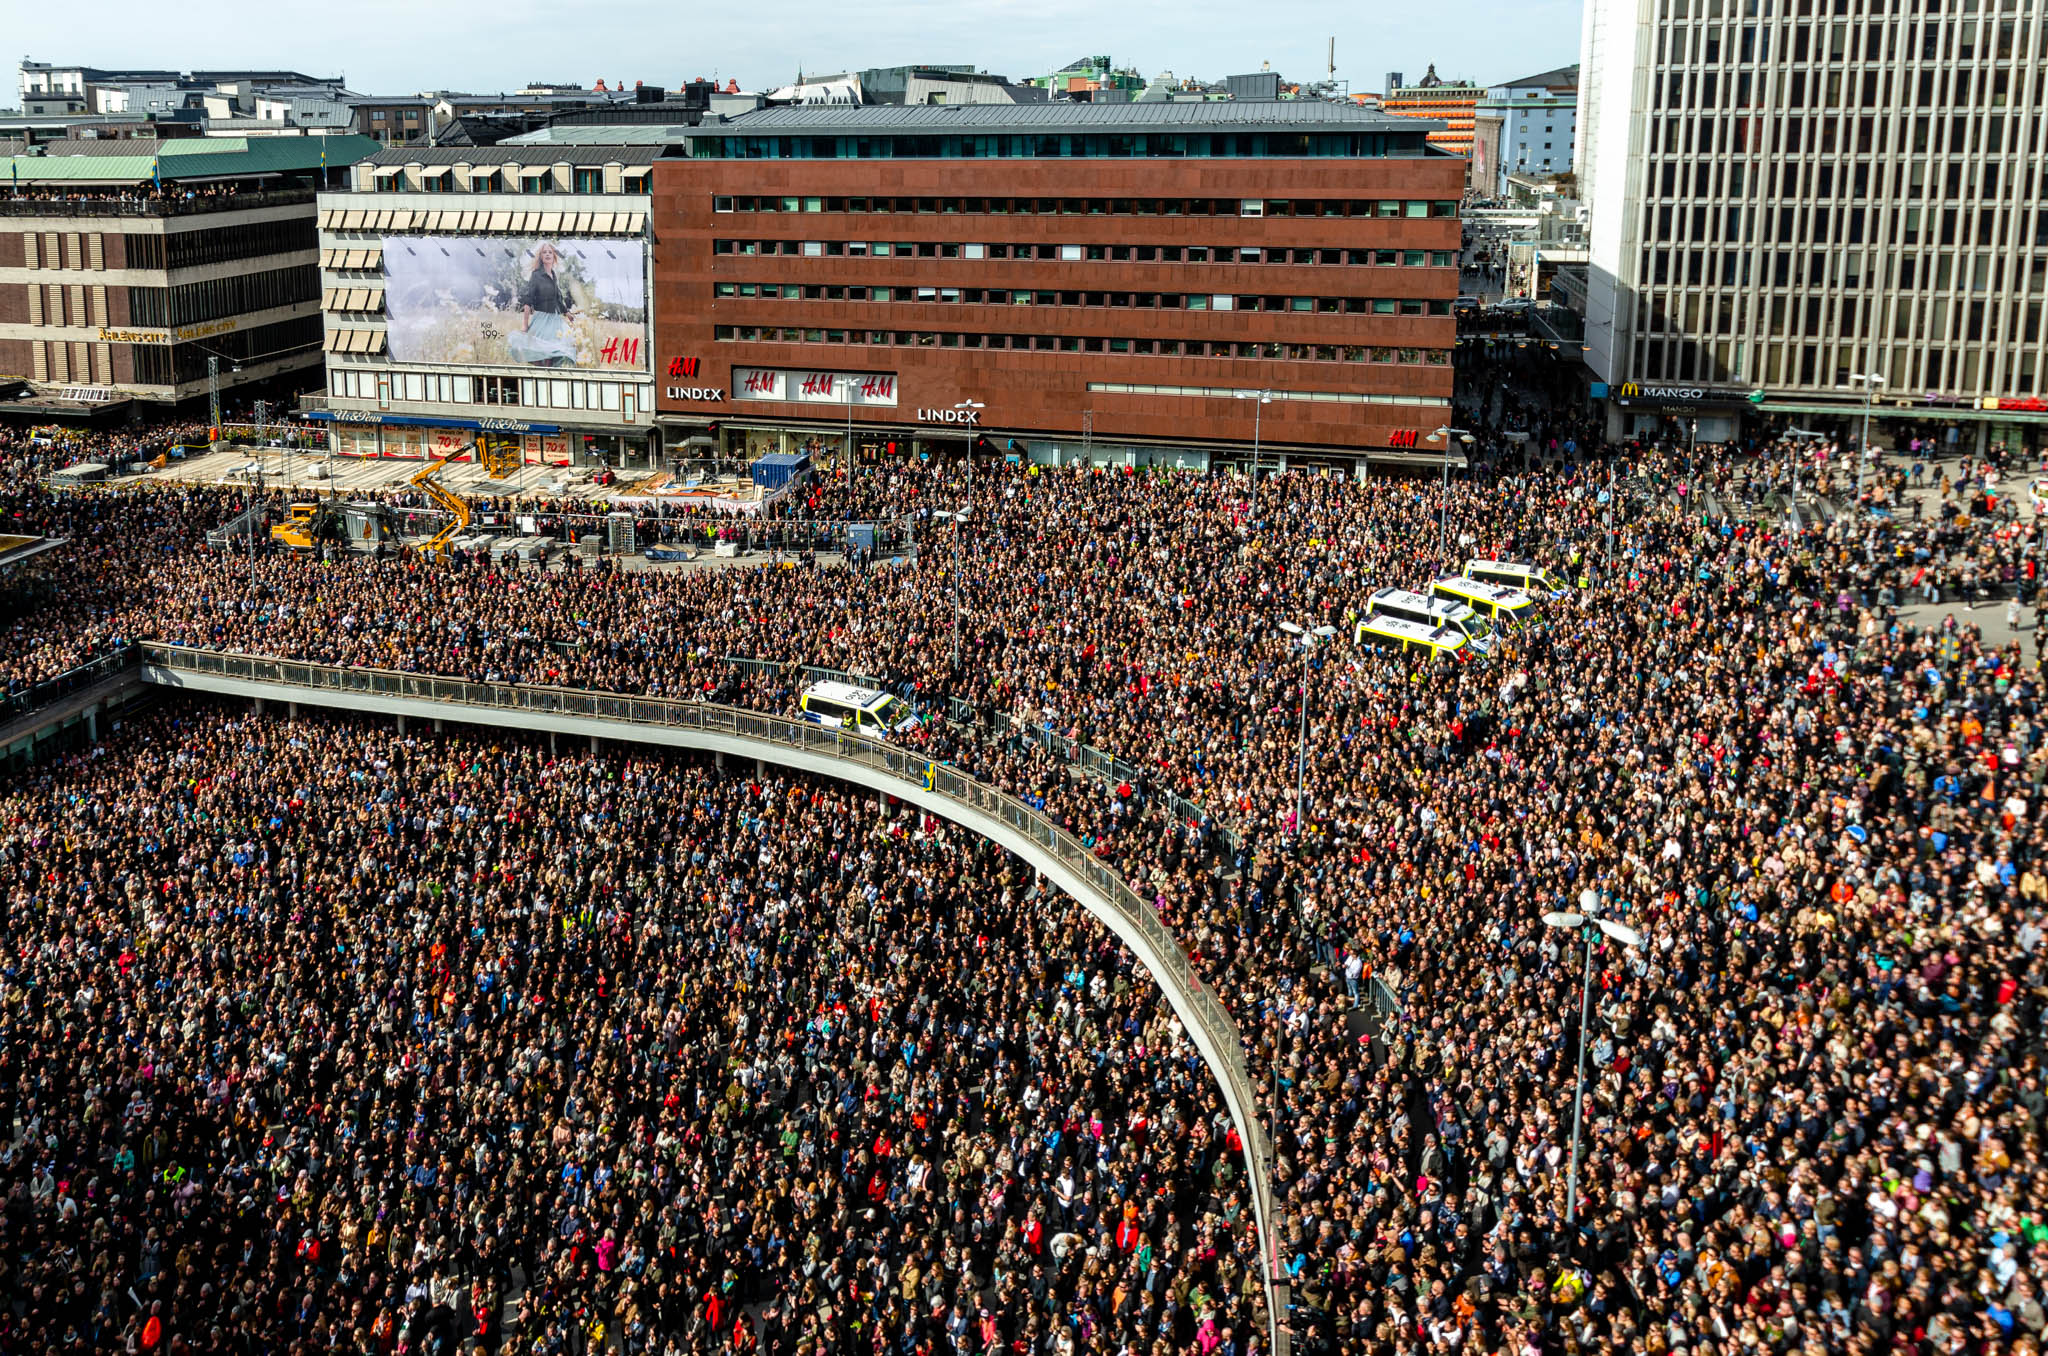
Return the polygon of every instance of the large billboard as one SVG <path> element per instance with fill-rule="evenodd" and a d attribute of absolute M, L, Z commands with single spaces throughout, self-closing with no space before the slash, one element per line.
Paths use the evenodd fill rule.
<path fill-rule="evenodd" d="M 645 242 L 639 239 L 407 235 L 382 237 L 389 354 L 397 362 L 469 367 L 560 368 L 646 372 L 651 341 L 648 324 Z"/>

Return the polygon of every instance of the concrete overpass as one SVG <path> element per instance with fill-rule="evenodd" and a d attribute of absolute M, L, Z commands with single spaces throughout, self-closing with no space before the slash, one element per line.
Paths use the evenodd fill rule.
<path fill-rule="evenodd" d="M 1243 1143 L 1244 1168 L 1252 1186 L 1275 1356 L 1287 1356 L 1287 1285 L 1273 1213 L 1271 1147 L 1238 1027 L 1152 906 L 1052 820 L 1011 796 L 907 750 L 813 724 L 733 707 L 567 689 L 485 683 L 383 670 L 352 668 L 155 644 L 139 645 L 140 680 L 156 686 L 299 706 L 313 706 L 432 723 L 437 729 L 448 721 L 576 737 L 700 750 L 831 778 L 896 797 L 998 843 L 1038 870 L 1118 937 L 1151 974 L 1211 1070 Z"/>

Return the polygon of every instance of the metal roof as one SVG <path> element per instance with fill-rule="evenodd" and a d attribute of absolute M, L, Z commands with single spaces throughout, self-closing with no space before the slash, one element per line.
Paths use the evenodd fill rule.
<path fill-rule="evenodd" d="M 1301 100 L 1115 103 L 1107 104 L 1060 102 L 1021 105 L 791 106 L 758 110 L 699 127 L 696 136 L 732 136 L 762 134 L 920 134 L 1169 129 L 1241 129 L 1315 131 L 1372 130 L 1415 131 L 1420 122 L 1351 104 Z"/>
<path fill-rule="evenodd" d="M 651 146 L 662 147 L 684 143 L 699 131 L 694 125 L 678 123 L 616 124 L 556 124 L 506 139 L 500 147 L 627 146 Z"/>
<path fill-rule="evenodd" d="M 374 139 L 352 135 L 315 136 L 178 138 L 166 140 L 87 140 L 55 143 L 47 154 L 14 156 L 0 162 L 0 178 L 25 182 L 65 182 L 106 184 L 141 183 L 159 176 L 166 181 L 200 180 L 262 174 L 344 168 L 383 147 Z"/>
<path fill-rule="evenodd" d="M 428 147 L 414 146 L 390 148 L 367 158 L 371 165 L 486 165 L 501 164 L 546 165 L 563 164 L 597 166 L 609 164 L 638 165 L 651 164 L 660 157 L 661 148 L 678 138 L 663 137 L 658 143 L 644 145 L 516 144 L 508 141 L 495 146 Z"/>

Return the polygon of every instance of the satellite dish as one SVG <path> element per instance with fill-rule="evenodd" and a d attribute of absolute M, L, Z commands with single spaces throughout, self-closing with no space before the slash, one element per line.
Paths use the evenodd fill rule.
<path fill-rule="evenodd" d="M 1542 916 L 1544 922 L 1549 926 L 1562 928 L 1576 928 L 1580 926 L 1586 921 L 1584 917 L 1578 914 L 1567 912 L 1549 912 Z"/>
<path fill-rule="evenodd" d="M 1644 939 L 1637 931 L 1623 924 L 1607 919 L 1599 919 L 1595 922 L 1604 934 L 1626 947 L 1641 947 Z"/>

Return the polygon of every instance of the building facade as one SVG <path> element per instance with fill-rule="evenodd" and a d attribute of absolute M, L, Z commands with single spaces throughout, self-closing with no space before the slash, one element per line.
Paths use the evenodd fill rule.
<path fill-rule="evenodd" d="M 173 142 L 116 141 L 56 144 L 48 154 L 0 162 L 0 173 L 25 185 L 22 197 L 0 197 L 0 372 L 45 387 L 94 392 L 97 401 L 176 403 L 226 389 L 319 368 L 320 324 L 314 204 L 320 146 L 193 139 Z M 337 162 L 372 149 L 350 138 L 321 139 Z"/>
<path fill-rule="evenodd" d="M 1588 0 L 1583 34 L 1580 139 L 1575 162 L 1592 229 L 1586 300 L 1587 361 L 1618 433 L 1691 409 L 1705 438 L 1734 428 L 1748 396 L 1794 424 L 1860 417 L 1868 377 L 1883 381 L 1875 413 L 1901 427 L 1944 424 L 1967 445 L 2040 441 L 2048 255 L 2040 110 L 2048 98 L 2048 17 L 2039 5 L 1938 6 L 1894 0 L 1842 0 L 1823 14 L 1788 5 L 1766 14 L 1679 0 Z M 1620 404 L 1622 388 L 1689 393 L 1667 408 Z"/>
<path fill-rule="evenodd" d="M 494 458 L 506 463 L 651 467 L 655 459 L 648 294 L 649 178 L 659 146 L 507 145 L 484 148 L 399 148 L 380 153 L 355 166 L 348 189 L 320 196 L 317 226 L 326 393 L 307 407 L 308 417 L 329 424 L 333 450 L 351 456 Z"/>
<path fill-rule="evenodd" d="M 1428 142 L 1431 147 L 1456 155 L 1470 156 L 1474 139 L 1476 108 L 1483 91 L 1472 82 L 1447 82 L 1437 75 L 1432 63 L 1418 85 L 1390 88 L 1381 104 L 1382 111 L 1388 114 L 1437 121 L 1442 125 L 1429 133 Z"/>
<path fill-rule="evenodd" d="M 1255 439 L 1268 458 L 1350 467 L 1375 459 L 1398 465 L 1449 415 L 1463 161 L 1427 148 L 1427 125 L 1335 103 L 1165 103 L 767 110 L 695 129 L 691 155 L 655 167 L 657 403 L 670 447 L 713 443 L 724 453 L 824 448 L 870 458 L 946 451 L 977 435 L 1005 454 L 1051 461 L 1080 457 L 1189 466 L 1248 461 Z"/>
<path fill-rule="evenodd" d="M 1577 64 L 1489 87 L 1476 106 L 1476 116 L 1486 127 L 1495 150 L 1483 190 L 1495 196 L 1506 196 L 1508 175 L 1556 176 L 1572 173 L 1576 127 L 1578 68 Z"/>

